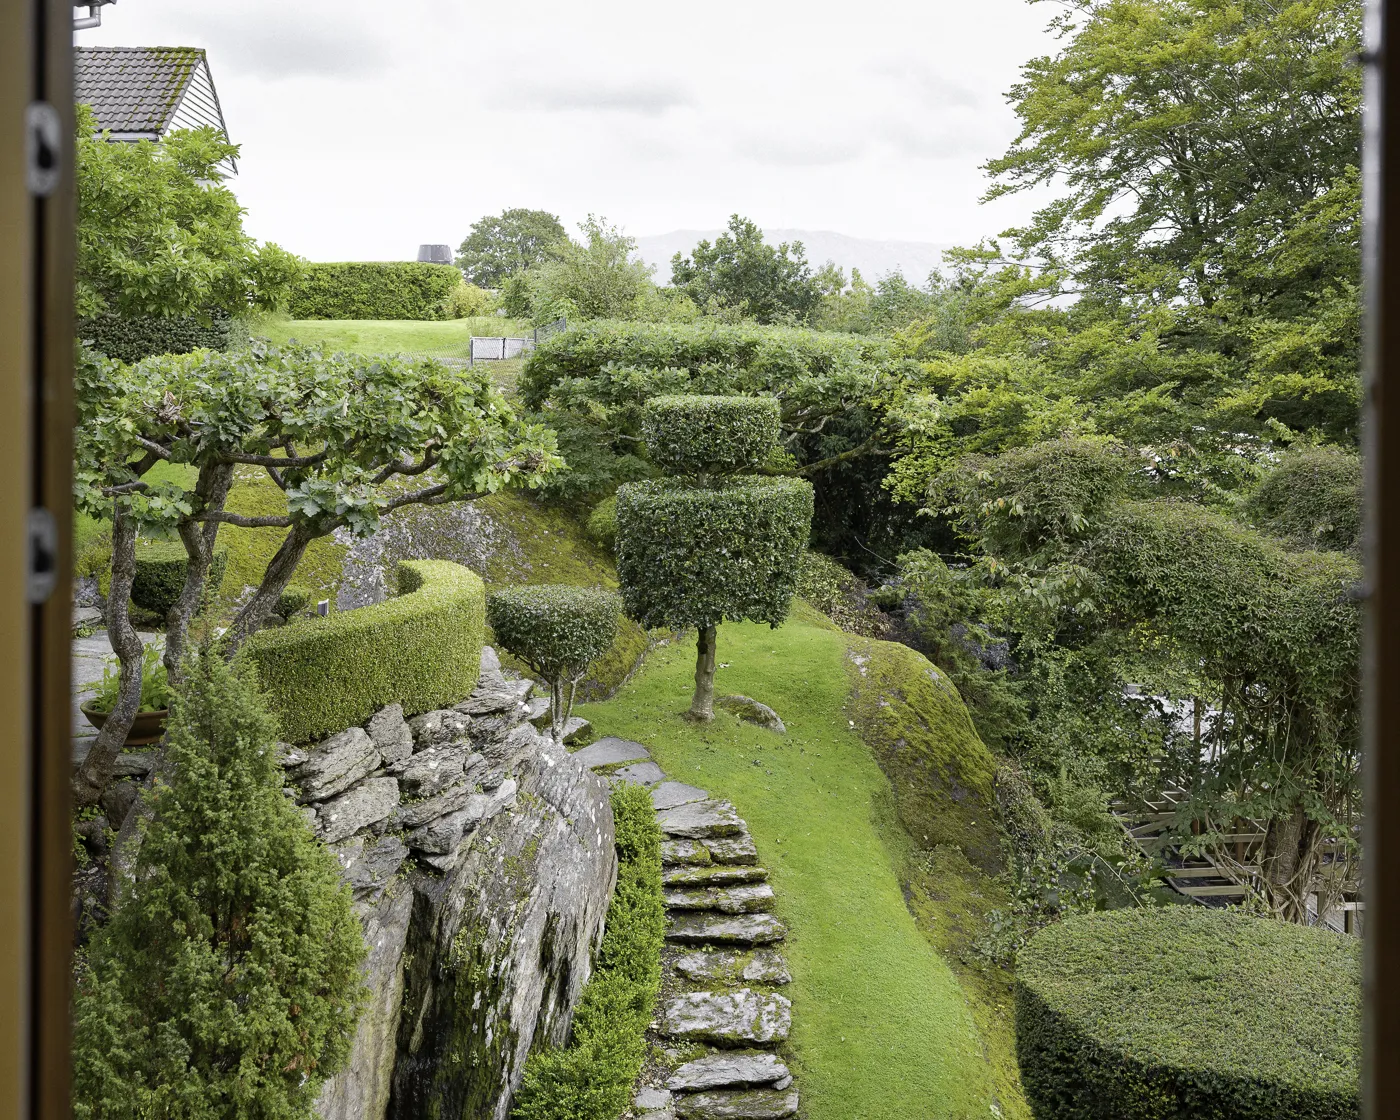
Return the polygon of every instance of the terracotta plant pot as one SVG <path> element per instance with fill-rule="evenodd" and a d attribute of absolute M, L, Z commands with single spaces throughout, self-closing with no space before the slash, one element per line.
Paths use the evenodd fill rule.
<path fill-rule="evenodd" d="M 165 723 L 169 713 L 169 709 L 158 710 L 138 713 L 124 742 L 124 746 L 131 747 L 151 744 L 159 740 L 163 734 Z M 100 730 L 107 720 L 108 714 L 93 711 L 85 704 L 80 707 L 84 715 L 93 726 Z"/>

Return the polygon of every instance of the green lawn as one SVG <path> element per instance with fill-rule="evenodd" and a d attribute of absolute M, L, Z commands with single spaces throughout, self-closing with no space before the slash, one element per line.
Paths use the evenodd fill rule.
<path fill-rule="evenodd" d="M 268 316 L 253 327 L 254 333 L 276 342 L 285 342 L 291 339 L 310 344 L 319 342 L 331 347 L 357 353 L 376 354 L 406 353 L 459 358 L 469 358 L 469 341 L 472 336 L 500 336 L 525 337 L 531 329 L 526 322 L 498 317 L 437 321 L 365 320 L 294 320 Z"/>
<path fill-rule="evenodd" d="M 721 712 L 712 725 L 700 729 L 681 720 L 692 686 L 694 646 L 686 640 L 655 651 L 640 674 L 611 701 L 581 708 L 598 732 L 645 741 L 667 773 L 732 800 L 751 828 L 778 895 L 778 912 L 791 926 L 787 947 L 793 978 L 794 1025 L 791 1042 L 808 1120 L 959 1120 L 991 1117 L 995 1080 L 957 980 L 916 926 L 905 903 L 896 870 L 898 855 L 883 844 L 878 822 L 889 817 L 889 783 L 850 725 L 844 636 L 799 603 L 788 623 L 777 630 L 750 624 L 727 624 L 720 628 L 718 690 L 748 694 L 775 707 L 790 729 L 786 736 L 773 735 Z"/>

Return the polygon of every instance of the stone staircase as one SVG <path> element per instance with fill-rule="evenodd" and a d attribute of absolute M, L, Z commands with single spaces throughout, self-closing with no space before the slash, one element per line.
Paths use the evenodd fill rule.
<path fill-rule="evenodd" d="M 780 991 L 791 979 L 781 948 L 787 929 L 772 913 L 774 893 L 746 825 L 731 804 L 693 786 L 669 780 L 642 744 L 606 737 L 577 752 L 572 756 L 617 782 L 629 782 L 649 788 L 662 836 L 663 887 L 668 919 L 660 1000 L 650 1035 L 651 1055 L 637 1086 L 631 1116 L 646 1120 L 783 1120 L 798 1113 L 799 1097 L 790 1072 L 778 1052 L 791 1027 L 791 1003 Z"/>

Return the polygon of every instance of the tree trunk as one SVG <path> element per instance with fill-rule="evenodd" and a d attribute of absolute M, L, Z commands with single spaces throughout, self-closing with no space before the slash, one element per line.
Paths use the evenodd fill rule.
<path fill-rule="evenodd" d="M 312 532 L 299 522 L 293 525 L 265 571 L 261 584 L 253 596 L 236 615 L 224 637 L 226 657 L 232 658 L 242 643 L 272 615 L 280 596 L 290 581 L 309 543 L 322 534 Z"/>
<path fill-rule="evenodd" d="M 110 642 L 120 661 L 120 681 L 118 701 L 94 741 L 85 760 L 73 776 L 71 784 L 75 810 L 96 804 L 112 778 L 115 761 L 131 728 L 140 703 L 143 644 L 131 623 L 128 606 L 135 572 L 136 523 L 118 502 L 114 504 L 112 539 L 112 575 L 105 617 Z"/>
<path fill-rule="evenodd" d="M 712 625 L 697 629 L 697 654 L 695 674 L 695 691 L 687 717 L 695 722 L 709 722 L 713 720 L 714 677 L 716 666 L 717 626 Z"/>
<path fill-rule="evenodd" d="M 1314 889 L 1320 854 L 1321 832 L 1316 823 L 1308 819 L 1302 806 L 1295 806 L 1288 815 L 1276 817 L 1269 822 L 1260 857 L 1260 872 L 1270 905 L 1279 916 L 1289 921 L 1301 923 L 1307 921 L 1307 897 Z"/>
<path fill-rule="evenodd" d="M 562 675 L 550 679 L 551 697 L 551 734 L 556 743 L 562 744 L 565 726 L 567 722 L 570 707 L 565 700 L 565 681 Z"/>
<path fill-rule="evenodd" d="M 187 644 L 190 621 L 203 602 L 207 584 L 207 578 L 220 526 L 220 522 L 184 520 L 179 527 L 179 533 L 187 554 L 187 569 L 184 587 L 168 614 L 164 660 L 169 680 L 178 683 Z M 201 468 L 196 487 L 196 513 L 222 510 L 233 480 L 234 464 L 212 463 Z"/>

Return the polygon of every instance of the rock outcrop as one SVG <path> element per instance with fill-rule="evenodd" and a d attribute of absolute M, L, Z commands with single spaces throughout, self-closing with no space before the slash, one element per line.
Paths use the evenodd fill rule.
<path fill-rule="evenodd" d="M 323 1087 L 316 1110 L 324 1120 L 378 1120 L 427 1116 L 506 1118 L 532 1045 L 563 1042 L 598 943 L 617 872 L 607 784 L 529 724 L 529 683 L 502 672 L 492 651 L 486 650 L 479 687 L 456 707 L 405 719 L 397 704 L 318 744 L 283 749 L 290 793 L 305 805 L 310 823 L 337 855 L 370 946 L 365 975 L 369 994 L 348 1065 Z"/>

